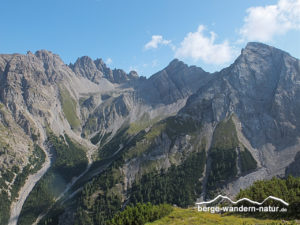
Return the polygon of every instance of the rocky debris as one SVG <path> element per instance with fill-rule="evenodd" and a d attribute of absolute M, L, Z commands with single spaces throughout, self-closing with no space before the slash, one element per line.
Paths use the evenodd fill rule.
<path fill-rule="evenodd" d="M 250 186 L 256 181 L 265 179 L 268 175 L 266 168 L 261 168 L 244 176 L 242 176 L 230 183 L 226 185 L 222 191 L 226 196 L 231 197 L 233 197 L 238 194 L 241 189 L 244 189 Z"/>
<path fill-rule="evenodd" d="M 295 157 L 293 162 L 286 168 L 286 175 L 300 176 L 300 152 L 298 152 Z"/>

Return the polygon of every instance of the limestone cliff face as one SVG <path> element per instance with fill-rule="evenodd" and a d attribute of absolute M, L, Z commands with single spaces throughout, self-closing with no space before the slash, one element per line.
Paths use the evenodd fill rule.
<path fill-rule="evenodd" d="M 17 152 L 16 159 L 22 161 L 27 161 L 27 157 L 30 153 L 30 148 L 26 146 L 32 146 L 31 135 L 40 135 L 41 141 L 45 139 L 43 130 L 41 128 L 47 121 L 51 121 L 51 110 L 56 111 L 57 114 L 61 113 L 56 109 L 57 102 L 57 83 L 62 80 L 64 76 L 69 76 L 68 72 L 70 71 L 63 63 L 58 56 L 46 51 L 38 51 L 35 55 L 29 52 L 27 55 L 1 55 L 0 94 L 2 109 L 4 115 L 2 122 L 8 131 L 13 127 L 24 134 L 19 133 L 20 137 L 15 138 L 17 143 L 24 138 L 26 140 L 15 147 L 14 142 L 9 136 L 6 140 L 11 145 L 10 154 Z M 4 137 L 3 132 L 1 137 Z"/>
<path fill-rule="evenodd" d="M 197 82 L 209 74 L 194 67 L 190 68 L 181 62 L 177 61 L 172 62 L 167 68 L 150 79 L 140 78 L 136 72 L 132 71 L 128 74 L 119 69 L 110 70 L 101 59 L 93 60 L 86 56 L 79 58 L 75 63 L 68 66 L 57 55 L 45 50 L 40 50 L 34 54 L 29 52 L 25 55 L 18 54 L 6 55 L 0 55 L 0 124 L 1 152 L 7 152 L 0 155 L 1 161 L 6 163 L 1 165 L 6 168 L 15 165 L 22 167 L 26 165 L 33 148 L 33 136 L 38 137 L 38 143 L 42 146 L 47 137 L 45 128 L 49 128 L 57 135 L 67 132 L 71 137 L 80 142 L 85 141 L 82 137 L 88 140 L 96 134 L 112 133 L 111 137 L 123 126 L 140 120 L 145 114 L 149 119 L 162 118 L 175 113 L 184 105 L 187 97 L 196 91 Z M 160 95 L 150 96 L 158 91 Z M 149 87 L 146 91 L 142 88 Z"/>
<path fill-rule="evenodd" d="M 236 175 L 232 176 L 229 183 L 223 183 L 224 192 L 230 195 L 237 193 L 240 188 L 245 188 L 258 179 L 266 179 L 278 175 L 283 176 L 290 173 L 295 174 L 297 161 L 299 157 L 295 157 L 299 147 L 299 104 L 300 73 L 299 60 L 280 50 L 260 43 L 249 43 L 236 60 L 231 66 L 217 73 L 211 74 L 205 77 L 206 73 L 197 81 L 198 90 L 188 98 L 186 104 L 172 120 L 172 124 L 168 122 L 170 118 L 161 123 L 165 126 L 158 133 L 152 146 L 142 155 L 127 161 L 123 168 L 128 186 L 133 181 L 134 177 L 145 172 L 151 166 L 159 170 L 168 168 L 172 164 L 179 164 L 184 160 L 184 156 L 198 150 L 197 145 L 203 145 L 207 152 L 206 176 L 203 174 L 204 186 L 209 178 L 211 163 L 216 163 L 212 151 L 216 136 L 219 132 L 215 130 L 225 121 L 232 120 L 234 128 L 231 132 L 237 133 L 228 139 L 224 138 L 223 142 L 233 142 L 232 138 L 236 136 L 236 143 L 233 147 L 237 155 L 233 160 L 236 160 Z M 183 97 L 192 90 L 192 86 L 176 88 L 185 82 L 181 76 L 176 77 L 176 72 L 194 74 L 190 71 L 196 71 L 195 76 L 201 74 L 201 69 L 188 67 L 175 59 L 167 68 L 151 77 L 149 81 L 156 92 L 153 96 L 162 96 L 155 98 L 165 102 L 172 101 L 172 98 Z M 250 152 L 257 166 L 255 170 L 251 169 L 245 172 L 245 168 L 240 164 L 243 160 L 244 150 Z M 197 123 L 200 125 L 192 132 L 185 129 Z M 151 129 L 146 131 L 151 134 Z M 166 93 L 172 93 L 171 97 Z M 170 130 L 177 131 L 172 133 Z M 147 138 L 143 140 L 147 142 Z"/>
<path fill-rule="evenodd" d="M 292 162 L 297 151 L 299 132 L 299 116 L 300 103 L 299 99 L 300 83 L 299 60 L 280 50 L 260 43 L 249 43 L 234 63 L 229 67 L 215 74 L 215 78 L 211 80 L 208 84 L 202 87 L 193 95 L 187 100 L 187 104 L 180 112 L 180 114 L 188 115 L 205 123 L 217 124 L 232 114 L 236 115 L 239 121 L 238 126 L 240 126 L 241 132 L 246 138 L 250 142 L 253 152 L 257 151 L 262 165 L 267 168 L 268 176 L 284 174 L 284 169 L 288 164 Z"/>
<path fill-rule="evenodd" d="M 93 61 L 90 57 L 86 56 L 81 57 L 77 59 L 77 60 L 74 64 L 70 64 L 70 68 L 73 70 L 76 75 L 84 77 L 90 80 L 95 83 L 99 83 L 102 77 L 108 80 L 113 83 L 117 83 L 119 84 L 127 82 L 131 80 L 133 80 L 138 79 L 138 75 L 136 72 L 132 71 L 128 74 L 124 71 L 120 69 L 116 69 L 112 70 L 106 66 L 102 59 L 97 59 Z"/>
<path fill-rule="evenodd" d="M 88 78 L 93 81 L 96 74 L 108 80 L 114 83 L 114 91 L 109 93 L 101 93 L 97 95 L 87 96 L 82 105 L 82 111 L 86 120 L 83 133 L 90 135 L 99 132 L 103 133 L 108 132 L 115 132 L 126 122 L 131 123 L 140 119 L 143 115 L 147 114 L 152 119 L 156 117 L 164 117 L 177 112 L 185 103 L 185 100 L 201 86 L 205 84 L 209 79 L 210 75 L 201 69 L 194 66 L 190 67 L 183 63 L 177 60 L 172 61 L 166 68 L 147 79 L 138 76 L 137 72 L 131 71 L 128 75 L 124 71 L 118 69 L 112 70 L 108 69 L 104 63 L 100 60 L 93 61 L 86 56 L 77 60 L 74 66 L 72 66 L 75 73 Z"/>
<path fill-rule="evenodd" d="M 110 69 L 101 59 L 93 60 L 86 56 L 79 58 L 74 64 L 66 65 L 57 55 L 45 50 L 38 51 L 34 54 L 29 52 L 25 55 L 18 54 L 0 55 L 0 167 L 2 171 L 10 169 L 16 164 L 21 170 L 28 162 L 35 142 L 42 146 L 47 138 L 47 130 L 52 130 L 56 135 L 67 133 L 71 138 L 94 151 L 87 153 L 91 161 L 91 154 L 108 156 L 110 161 L 119 154 L 124 154 L 124 163 L 119 168 L 124 175 L 124 195 L 136 178 L 153 170 L 168 169 L 172 164 L 179 165 L 191 154 L 205 149 L 207 158 L 202 176 L 204 196 L 211 186 L 229 194 L 235 194 L 239 189 L 248 186 L 257 179 L 268 178 L 275 175 L 296 174 L 299 153 L 300 119 L 300 61 L 287 53 L 273 47 L 258 43 L 249 43 L 231 66 L 211 75 L 197 66 L 189 66 L 178 60 L 173 60 L 166 68 L 147 79 L 139 76 L 135 71 L 127 73 L 120 69 Z M 234 175 L 228 177 L 228 182 L 219 182 L 217 176 L 213 177 L 209 173 L 214 170 L 214 163 L 219 157 L 217 148 L 231 153 L 231 166 L 225 169 L 233 169 Z M 243 157 L 253 158 L 250 165 L 243 165 Z M 128 129 L 125 136 L 117 136 L 123 128 Z M 89 176 L 97 174 L 96 170 L 88 172 Z M 229 171 L 217 171 L 216 174 L 224 173 Z M 117 142 L 124 139 L 124 143 Z"/>
<path fill-rule="evenodd" d="M 105 133 L 110 132 L 114 133 L 125 123 L 131 123 L 139 120 L 145 113 L 149 115 L 151 119 L 158 117 L 163 118 L 178 111 L 185 103 L 188 97 L 187 105 L 181 109 L 180 114 L 188 115 L 203 123 L 216 124 L 232 114 L 236 115 L 241 124 L 243 134 L 254 149 L 265 149 L 280 150 L 297 144 L 300 123 L 298 115 L 300 110 L 299 90 L 300 78 L 300 62 L 281 50 L 259 43 L 249 43 L 236 60 L 231 66 L 215 74 L 210 74 L 195 66 L 190 67 L 177 60 L 173 60 L 166 68 L 147 79 L 140 77 L 133 71 L 128 74 L 119 69 L 110 70 L 101 59 L 93 60 L 86 56 L 79 58 L 75 63 L 68 66 L 63 63 L 59 56 L 45 50 L 37 51 L 34 55 L 30 52 L 25 55 L 16 54 L 10 55 L 0 55 L 0 98 L 2 107 L 12 118 L 11 123 L 15 123 L 30 139 L 32 132 L 45 133 L 42 128 L 47 124 L 58 133 L 66 131 L 90 138 L 98 132 Z M 72 113 L 77 121 L 76 129 L 66 111 L 71 100 L 73 106 Z M 1 123 L 8 125 L 3 113 Z"/>
<path fill-rule="evenodd" d="M 211 75 L 198 67 L 192 66 L 188 66 L 179 60 L 175 59 L 164 69 L 155 74 L 148 79 L 141 83 L 137 88 L 140 94 L 145 99 L 150 102 L 168 104 L 175 102 L 179 99 L 185 98 L 197 91 L 199 87 L 206 84 L 211 77 Z"/>

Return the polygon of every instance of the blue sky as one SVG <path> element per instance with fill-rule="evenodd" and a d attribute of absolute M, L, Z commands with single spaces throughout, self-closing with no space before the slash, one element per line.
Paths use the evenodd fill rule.
<path fill-rule="evenodd" d="M 185 1 L 181 0 L 44 0 L 10 0 L 1 2 L 0 25 L 1 29 L 0 42 L 0 53 L 25 53 L 29 50 L 33 52 L 39 49 L 46 49 L 59 54 L 66 64 L 73 62 L 80 56 L 87 55 L 94 59 L 101 58 L 112 68 L 121 68 L 128 72 L 133 69 L 143 76 L 149 76 L 167 66 L 170 61 L 176 57 L 191 65 L 197 65 L 208 71 L 213 72 L 231 64 L 248 41 L 260 41 L 285 50 L 295 57 L 300 58 L 300 0 L 229 0 L 225 1 L 217 0 L 206 1 L 192 0 Z"/>

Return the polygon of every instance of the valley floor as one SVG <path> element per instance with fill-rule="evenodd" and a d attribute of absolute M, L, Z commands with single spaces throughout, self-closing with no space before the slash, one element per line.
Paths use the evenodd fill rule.
<path fill-rule="evenodd" d="M 47 155 L 46 160 L 42 167 L 37 173 L 29 175 L 29 176 L 26 181 L 26 182 L 19 192 L 19 197 L 16 201 L 12 203 L 11 208 L 11 212 L 10 219 L 8 225 L 16 225 L 23 206 L 26 199 L 32 190 L 35 185 L 47 171 L 50 167 L 50 163 L 51 159 L 50 160 L 49 155 Z"/>
<path fill-rule="evenodd" d="M 257 224 L 261 225 L 270 224 L 274 225 L 281 224 L 300 224 L 300 222 L 291 221 L 275 220 L 264 220 L 252 218 L 244 218 L 236 216 L 232 216 L 208 213 L 198 212 L 197 209 L 184 209 L 175 207 L 173 211 L 167 216 L 163 218 L 151 223 L 147 223 L 146 225 L 197 225 L 201 224 L 210 225 L 220 224 L 227 225 L 231 224 L 240 225 L 257 225 Z"/>

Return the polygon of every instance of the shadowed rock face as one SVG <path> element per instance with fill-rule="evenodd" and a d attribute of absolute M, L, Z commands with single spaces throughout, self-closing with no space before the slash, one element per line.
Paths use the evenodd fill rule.
<path fill-rule="evenodd" d="M 264 144 L 268 143 L 272 143 L 279 149 L 295 144 L 296 138 L 299 134 L 299 118 L 300 102 L 299 96 L 300 92 L 300 84 L 299 61 L 288 54 L 278 49 L 259 43 L 249 43 L 234 63 L 229 67 L 214 75 L 216 79 L 213 79 L 206 85 L 200 88 L 197 92 L 189 98 L 186 105 L 180 112 L 193 115 L 202 121 L 213 122 L 219 122 L 232 113 L 236 114 L 242 123 L 243 127 L 243 132 L 250 141 L 253 146 L 260 147 Z"/>
<path fill-rule="evenodd" d="M 286 168 L 286 176 L 290 175 L 297 176 L 299 177 L 300 175 L 300 152 L 298 152 L 295 157 L 293 162 Z"/>
<path fill-rule="evenodd" d="M 140 90 L 140 94 L 146 99 L 151 102 L 160 102 L 164 104 L 169 104 L 183 98 L 187 97 L 193 93 L 200 87 L 206 83 L 211 77 L 211 75 L 198 67 L 192 66 L 188 66 L 179 60 L 175 59 L 164 69 L 160 71 L 152 76 L 138 87 L 136 88 Z"/>
<path fill-rule="evenodd" d="M 142 98 L 152 103 L 158 103 L 169 104 L 175 102 L 180 99 L 184 99 L 193 93 L 211 77 L 208 73 L 197 67 L 193 66 L 190 67 L 175 58 L 166 68 L 150 77 L 149 79 L 139 78 L 138 74 L 134 71 L 132 71 L 128 74 L 120 69 L 114 69 L 112 70 L 106 66 L 104 62 L 100 59 L 94 61 L 86 55 L 77 59 L 76 63 L 69 65 L 76 75 L 84 77 L 98 84 L 103 77 L 113 83 L 122 84 L 132 84 Z"/>
<path fill-rule="evenodd" d="M 151 119 L 155 117 L 164 117 L 177 112 L 183 105 L 187 97 L 196 92 L 199 87 L 207 82 L 210 75 L 201 69 L 194 66 L 190 67 L 178 60 L 173 61 L 163 70 L 154 75 L 148 79 L 141 77 L 133 70 L 128 75 L 122 70 L 118 69 L 110 70 L 106 66 L 100 59 L 93 62 L 89 57 L 81 57 L 72 67 L 77 75 L 82 68 L 85 68 L 81 74 L 88 74 L 84 77 L 96 77 L 90 74 L 96 74 L 101 70 L 101 76 L 100 80 L 106 79 L 111 82 L 117 85 L 113 94 L 112 93 L 99 96 L 92 96 L 84 102 L 83 107 L 85 112 L 90 111 L 91 113 L 85 117 L 88 121 L 92 121 L 96 122 L 92 128 L 88 122 L 83 127 L 86 133 L 88 128 L 93 133 L 98 131 L 105 132 L 110 129 L 116 131 L 127 119 L 131 122 L 139 120 L 140 117 L 148 113 Z M 95 105 L 95 99 L 100 99 Z M 89 79 L 95 83 L 94 78 Z M 168 108 L 163 110 L 164 106 Z M 79 64 L 82 60 L 83 62 Z"/>

